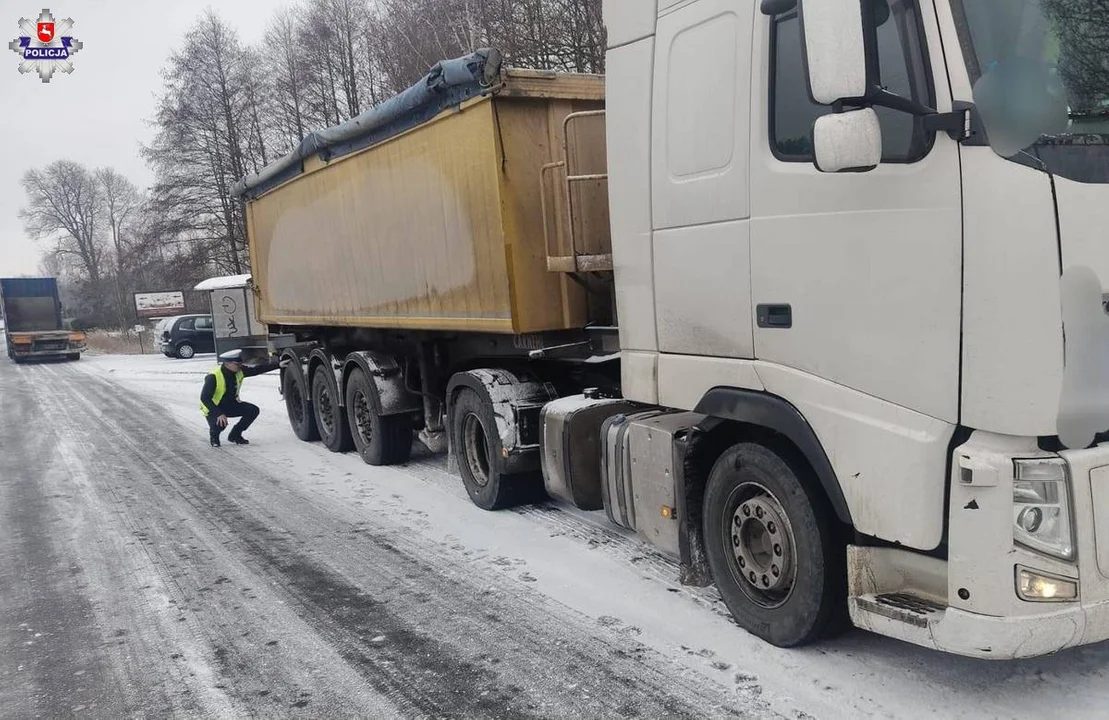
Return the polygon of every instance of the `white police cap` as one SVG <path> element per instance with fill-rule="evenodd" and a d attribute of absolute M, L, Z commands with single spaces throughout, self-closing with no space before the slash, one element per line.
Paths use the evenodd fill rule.
<path fill-rule="evenodd" d="M 241 362 L 242 354 L 241 349 L 235 349 L 223 353 L 218 356 L 218 359 L 222 362 Z"/>

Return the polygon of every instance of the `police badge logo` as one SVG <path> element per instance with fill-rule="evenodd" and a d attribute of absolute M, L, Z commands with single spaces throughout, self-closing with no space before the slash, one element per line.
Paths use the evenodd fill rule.
<path fill-rule="evenodd" d="M 83 43 L 68 34 L 75 23 L 70 17 L 57 23 L 48 9 L 43 9 L 37 21 L 33 22 L 25 18 L 21 18 L 18 24 L 25 34 L 11 41 L 7 47 L 22 56 L 22 61 L 17 69 L 22 73 L 37 72 L 43 83 L 48 83 L 56 70 L 67 73 L 74 72 L 71 57 L 83 48 Z"/>

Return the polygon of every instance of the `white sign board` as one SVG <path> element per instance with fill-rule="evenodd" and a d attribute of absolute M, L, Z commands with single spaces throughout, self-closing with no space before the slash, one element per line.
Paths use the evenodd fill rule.
<path fill-rule="evenodd" d="M 151 293 L 134 293 L 136 312 L 140 318 L 155 317 L 185 313 L 185 301 L 183 292 L 155 292 Z"/>

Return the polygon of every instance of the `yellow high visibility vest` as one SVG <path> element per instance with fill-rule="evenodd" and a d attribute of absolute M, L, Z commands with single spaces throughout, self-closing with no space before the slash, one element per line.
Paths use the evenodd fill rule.
<path fill-rule="evenodd" d="M 207 374 L 215 376 L 215 389 L 212 398 L 213 405 L 219 405 L 227 390 L 225 377 L 222 371 L 222 366 L 218 366 Z M 239 394 L 244 378 L 244 373 L 240 370 L 236 375 L 235 399 L 239 400 Z M 209 414 L 208 408 L 201 402 L 201 412 L 206 418 Z"/>

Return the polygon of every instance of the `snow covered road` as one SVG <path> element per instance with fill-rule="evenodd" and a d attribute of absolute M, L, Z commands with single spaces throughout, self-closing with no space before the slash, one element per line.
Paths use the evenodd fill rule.
<path fill-rule="evenodd" d="M 492 514 L 475 509 L 441 457 L 419 455 L 405 467 L 381 469 L 294 439 L 273 375 L 248 380 L 243 395 L 264 410 L 245 447 L 209 448 L 198 408 L 199 387 L 211 357 L 186 362 L 149 357 L 89 357 L 79 363 L 18 366 L 0 360 L 0 717 L 136 715 L 362 717 L 756 717 L 819 718 L 962 717 L 1100 716 L 1109 705 L 1109 646 L 1100 645 L 1034 661 L 990 663 L 946 656 L 862 633 L 805 650 L 779 651 L 735 628 L 712 590 L 682 588 L 672 564 L 608 525 L 602 516 L 553 504 Z"/>

